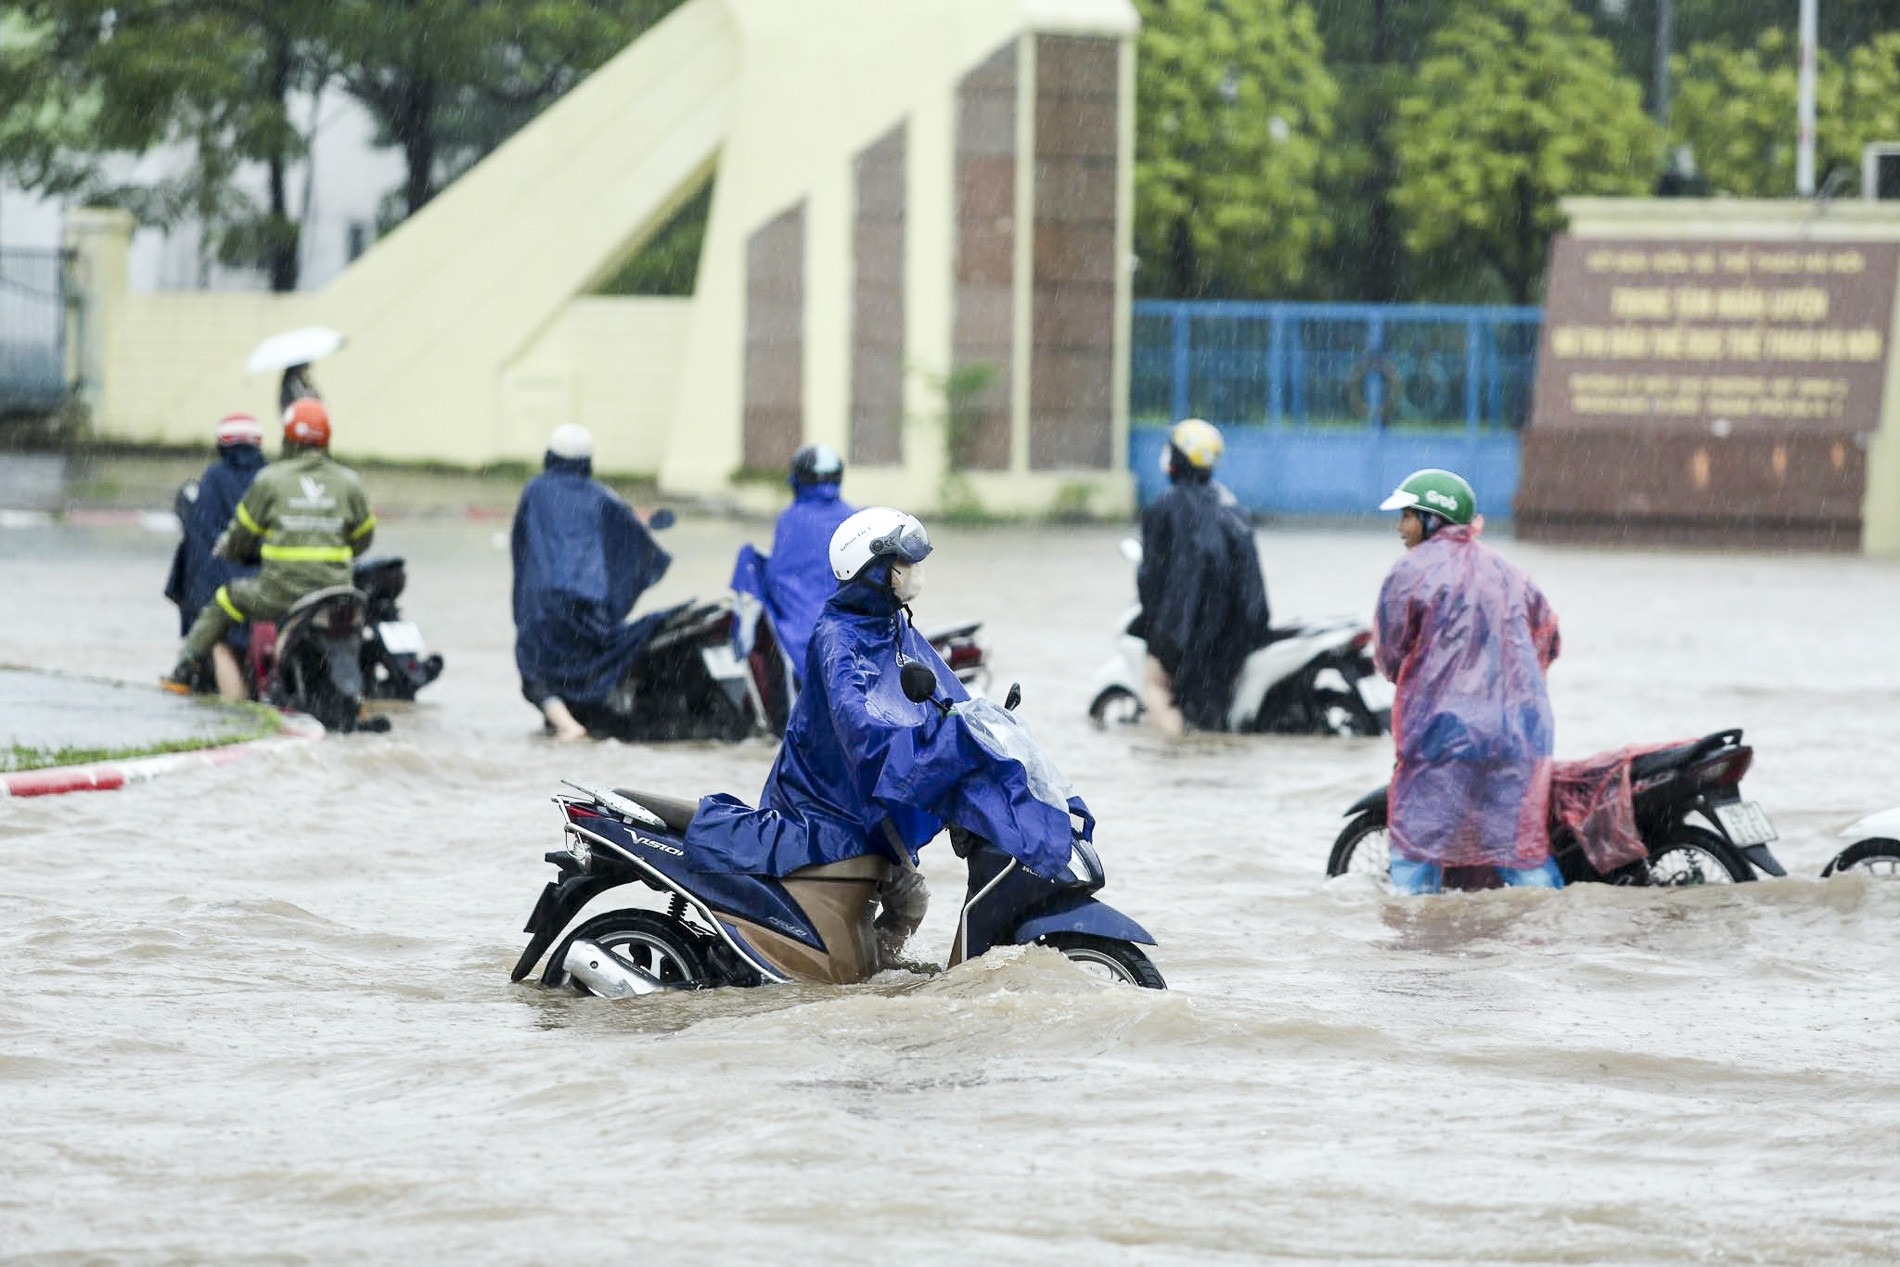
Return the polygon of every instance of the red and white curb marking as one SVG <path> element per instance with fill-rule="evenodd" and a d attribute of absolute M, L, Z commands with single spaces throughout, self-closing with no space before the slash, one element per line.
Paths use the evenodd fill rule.
<path fill-rule="evenodd" d="M 270 736 L 220 747 L 84 765 L 59 767 L 0 775 L 0 799 L 89 791 L 115 790 L 134 783 L 140 783 L 184 769 L 234 764 L 257 750 L 321 738 L 325 732 L 320 723 L 302 714 L 284 713 L 282 728 Z"/>

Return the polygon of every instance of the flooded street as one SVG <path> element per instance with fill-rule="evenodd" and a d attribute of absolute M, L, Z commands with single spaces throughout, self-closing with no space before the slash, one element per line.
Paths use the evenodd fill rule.
<path fill-rule="evenodd" d="M 1900 802 L 1900 567 L 1855 558 L 1598 551 L 1498 544 L 1537 578 L 1562 618 L 1564 653 L 1551 674 L 1560 757 L 1744 726 L 1758 756 L 1744 789 L 1775 818 L 1791 879 L 1688 891 L 1506 891 L 1397 903 L 1360 880 L 1325 881 L 1323 864 L 1346 807 L 1386 777 L 1390 741 L 1200 737 L 1179 745 L 1089 726 L 1090 677 L 1134 588 L 1113 528 L 939 530 L 919 623 L 984 618 L 1000 688 L 1021 680 L 1024 716 L 1097 814 L 1110 901 L 1153 930 L 1167 993 L 1101 986 L 1050 951 L 1005 950 L 936 977 L 891 974 L 860 988 L 780 987 L 601 1003 L 507 982 L 560 829 L 549 796 L 562 780 L 756 796 L 772 746 L 552 746 L 517 691 L 501 523 L 396 522 L 377 541 L 410 559 L 405 609 L 448 660 L 443 678 L 388 733 L 303 743 L 124 791 L 0 803 L 0 1257 L 30 1261 L 708 1261 L 1216 1263 L 1274 1259 L 1590 1261 L 1889 1261 L 1900 1254 L 1900 1087 L 1884 1076 L 1900 1046 L 1900 884 L 1814 880 L 1848 821 Z M 176 616 L 160 596 L 173 539 L 129 528 L 0 531 L 0 662 L 150 682 L 173 661 Z M 1259 539 L 1276 617 L 1366 612 L 1399 546 L 1390 532 L 1269 529 Z M 676 562 L 647 605 L 721 588 L 738 542 L 770 528 L 689 520 L 667 537 Z M 913 953 L 942 961 L 962 891 L 962 865 L 941 839 L 923 854 L 935 901 Z"/>

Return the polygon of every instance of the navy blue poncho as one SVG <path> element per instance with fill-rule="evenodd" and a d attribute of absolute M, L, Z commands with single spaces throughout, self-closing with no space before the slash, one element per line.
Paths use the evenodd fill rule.
<path fill-rule="evenodd" d="M 217 460 L 208 466 L 200 478 L 198 497 L 182 515 L 183 538 L 176 550 L 164 594 L 180 609 L 181 634 L 187 632 L 199 611 L 212 600 L 217 589 L 235 579 L 256 574 L 256 565 L 241 565 L 213 555 L 213 548 L 257 474 L 267 463 L 259 447 L 249 444 L 221 444 Z M 229 640 L 236 641 L 243 635 L 234 630 Z"/>
<path fill-rule="evenodd" d="M 524 488 L 512 527 L 513 595 L 517 665 L 526 695 L 538 705 L 551 695 L 579 705 L 605 701 L 664 617 L 661 612 L 627 624 L 626 618 L 642 593 L 661 578 L 672 560 L 626 503 L 592 478 L 590 459 L 560 459 L 549 453 L 542 472 Z"/>

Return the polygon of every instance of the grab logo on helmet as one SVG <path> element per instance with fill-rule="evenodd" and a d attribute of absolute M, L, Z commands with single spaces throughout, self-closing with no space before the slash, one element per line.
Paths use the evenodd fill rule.
<path fill-rule="evenodd" d="M 1422 495 L 1422 500 L 1456 514 L 1458 508 L 1458 501 L 1450 495 L 1434 489 L 1426 489 Z"/>

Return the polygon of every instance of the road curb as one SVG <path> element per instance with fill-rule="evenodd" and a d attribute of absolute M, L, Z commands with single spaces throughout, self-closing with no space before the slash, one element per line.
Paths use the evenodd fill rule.
<path fill-rule="evenodd" d="M 0 799 L 6 799 L 89 791 L 117 790 L 134 783 L 142 783 L 180 770 L 233 764 L 260 750 L 319 739 L 326 733 L 315 719 L 299 713 L 285 712 L 280 730 L 262 738 L 193 751 L 4 774 L 0 774 Z"/>

